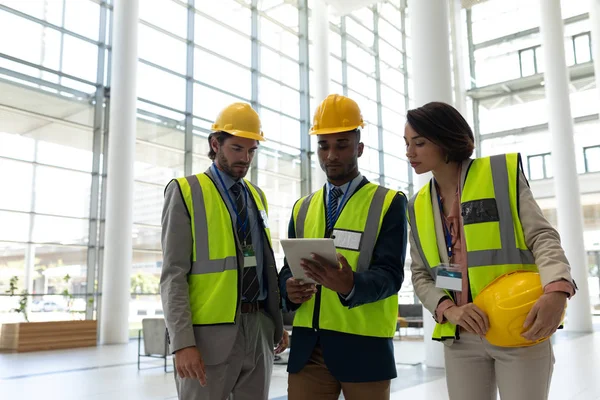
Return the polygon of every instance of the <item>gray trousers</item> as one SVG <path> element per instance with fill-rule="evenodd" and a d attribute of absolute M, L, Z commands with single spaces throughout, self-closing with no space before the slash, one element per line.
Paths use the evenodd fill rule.
<path fill-rule="evenodd" d="M 274 356 L 273 340 L 274 336 L 274 322 L 264 311 L 254 313 L 240 315 L 238 333 L 231 354 L 224 363 L 216 365 L 206 365 L 206 375 L 207 385 L 203 388 L 197 379 L 179 378 L 175 370 L 175 377 L 179 400 L 267 400 L 268 396 L 273 366 Z"/>
<path fill-rule="evenodd" d="M 501 400 L 547 400 L 554 363 L 554 356 L 550 339 L 531 347 L 505 348 L 493 346 L 482 337 L 462 331 L 459 339 L 450 346 L 444 346 L 445 362 L 448 391 L 450 400 L 495 400 L 499 389 Z"/>

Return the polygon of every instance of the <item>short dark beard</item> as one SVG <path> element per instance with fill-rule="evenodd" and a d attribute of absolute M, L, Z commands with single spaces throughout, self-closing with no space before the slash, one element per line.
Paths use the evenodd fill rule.
<path fill-rule="evenodd" d="M 216 155 L 217 160 L 218 162 L 218 166 L 219 166 L 221 170 L 231 177 L 236 181 L 245 177 L 247 173 L 248 170 L 240 176 L 239 176 L 235 173 L 234 172 L 232 167 L 235 165 L 243 165 L 240 163 L 236 163 L 238 164 L 231 165 L 225 157 L 220 148 Z"/>

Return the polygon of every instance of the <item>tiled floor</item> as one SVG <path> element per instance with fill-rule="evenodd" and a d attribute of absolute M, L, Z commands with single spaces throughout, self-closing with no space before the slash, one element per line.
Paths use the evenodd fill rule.
<path fill-rule="evenodd" d="M 161 367 L 138 371 L 136 365 L 137 343 L 132 341 L 129 345 L 109 346 L 66 351 L 16 354 L 0 354 L 0 399 L 89 400 L 157 400 L 176 399 L 172 373 L 164 373 Z M 556 364 L 550 400 L 600 400 L 600 332 L 588 335 L 576 335 L 561 331 L 555 341 Z M 447 400 L 443 370 L 425 368 L 421 365 L 423 350 L 422 341 L 395 341 L 399 377 L 392 382 L 392 399 L 409 399 L 413 400 L 428 399 Z M 275 365 L 271 388 L 271 399 L 286 400 L 286 379 L 285 365 Z M 150 360 L 149 362 L 160 366 L 160 360 Z"/>

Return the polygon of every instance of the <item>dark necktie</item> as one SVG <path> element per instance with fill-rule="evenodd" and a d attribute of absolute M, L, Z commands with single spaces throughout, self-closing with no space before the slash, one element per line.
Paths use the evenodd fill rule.
<path fill-rule="evenodd" d="M 336 187 L 334 187 L 329 191 L 329 195 L 328 204 L 326 218 L 327 227 L 328 231 L 332 231 L 336 221 L 337 217 L 338 205 L 338 199 L 342 194 L 342 190 Z"/>
<path fill-rule="evenodd" d="M 244 201 L 245 191 L 241 182 L 238 182 L 231 187 L 231 192 L 233 193 L 237 214 L 238 215 L 236 224 L 238 237 L 242 246 L 246 246 L 242 250 L 246 253 L 247 248 L 252 248 L 252 239 L 250 226 L 250 222 L 248 219 L 248 214 L 246 205 Z M 259 285 L 256 268 L 255 266 L 249 267 L 245 266 L 243 271 L 242 288 L 242 296 L 245 302 L 253 302 L 257 300 L 259 295 L 260 290 Z"/>

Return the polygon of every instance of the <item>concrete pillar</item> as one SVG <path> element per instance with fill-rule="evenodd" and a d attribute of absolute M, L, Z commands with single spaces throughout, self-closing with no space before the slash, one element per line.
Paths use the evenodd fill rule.
<path fill-rule="evenodd" d="M 453 91 L 454 95 L 454 105 L 459 112 L 466 118 L 467 114 L 466 91 L 464 61 L 463 53 L 464 49 L 462 44 L 463 34 L 463 27 L 461 15 L 461 9 L 462 7 L 461 0 L 450 0 L 450 10 L 449 8 L 451 34 L 453 75 L 454 85 Z"/>
<path fill-rule="evenodd" d="M 310 111 L 311 125 L 315 109 L 330 93 L 329 88 L 330 79 L 329 72 L 329 59 L 330 55 L 329 40 L 329 7 L 324 0 L 314 0 L 310 24 L 311 31 L 312 35 L 311 40 L 314 47 L 314 57 L 310 60 L 311 66 L 315 69 L 312 75 L 314 80 L 313 107 Z M 311 148 L 315 153 L 312 158 L 316 163 L 316 170 L 315 174 L 312 178 L 312 191 L 320 189 L 326 183 L 326 174 L 321 170 L 316 153 L 316 140 L 311 139 Z"/>
<path fill-rule="evenodd" d="M 431 101 L 440 101 L 453 104 L 449 43 L 449 13 L 447 0 L 419 0 L 409 2 L 409 12 L 411 16 L 411 33 L 413 53 L 413 71 L 415 104 L 417 108 Z M 425 365 L 429 367 L 444 368 L 443 346 L 441 343 L 432 341 L 431 336 L 435 323 L 430 313 L 424 308 L 425 360 Z M 417 177 L 415 188 L 415 193 L 431 178 L 431 174 L 425 174 Z"/>
<path fill-rule="evenodd" d="M 132 257 L 133 196 L 136 123 L 137 81 L 137 57 L 139 0 L 115 0 L 114 5 L 114 21 L 112 46 L 112 82 L 110 90 L 110 114 L 107 177 L 105 246 L 103 268 L 102 293 L 100 316 L 100 343 L 105 344 L 128 343 L 128 335 L 130 284 Z"/>
<path fill-rule="evenodd" d="M 561 236 L 562 244 L 572 268 L 572 275 L 579 287 L 578 294 L 568 303 L 566 329 L 579 332 L 592 332 L 592 325 L 587 276 L 587 259 L 584 246 L 583 225 L 578 177 L 576 168 L 575 147 L 573 135 L 573 124 L 570 105 L 569 81 L 565 57 L 563 23 L 560 0 L 540 0 L 542 48 L 543 53 L 545 89 L 548 106 L 549 128 L 552 138 L 552 158 L 557 201 L 558 226 Z"/>

